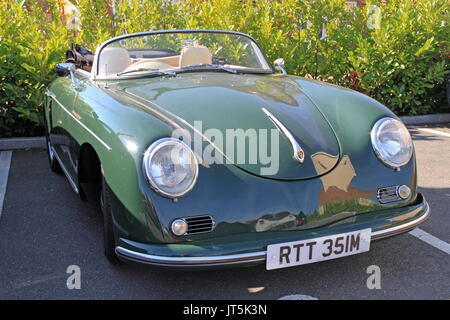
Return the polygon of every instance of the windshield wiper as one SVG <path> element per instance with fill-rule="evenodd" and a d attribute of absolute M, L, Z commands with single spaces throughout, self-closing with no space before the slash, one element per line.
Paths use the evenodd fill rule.
<path fill-rule="evenodd" d="M 226 71 L 227 72 L 235 74 L 237 73 L 237 70 L 217 64 L 208 64 L 202 63 L 200 64 L 193 64 L 185 66 L 179 68 L 179 70 L 184 71 L 189 70 L 193 70 L 201 68 L 209 68 Z M 137 69 L 133 69 L 117 73 L 116 75 L 119 76 L 126 74 L 140 72 L 151 72 L 151 75 L 164 75 L 175 76 L 177 72 L 176 70 L 172 71 L 160 71 L 159 69 L 149 68 L 135 68 Z"/>
<path fill-rule="evenodd" d="M 145 71 L 152 72 L 152 74 L 157 75 L 165 75 L 174 76 L 177 74 L 173 71 L 160 71 L 159 69 L 151 68 L 135 68 L 137 69 L 133 69 L 117 73 L 116 75 L 119 76 L 126 74 L 138 72 L 143 72 Z"/>
<path fill-rule="evenodd" d="M 179 68 L 182 70 L 187 70 L 200 68 L 204 68 L 204 67 L 217 69 L 225 71 L 231 73 L 236 74 L 237 72 L 237 70 L 232 68 L 221 66 L 223 65 L 215 64 L 201 63 L 199 64 L 193 64 L 181 67 Z"/>
<path fill-rule="evenodd" d="M 139 72 L 147 71 L 154 72 L 158 72 L 159 70 L 160 69 L 150 68 L 135 68 L 137 69 L 133 69 L 117 73 L 116 75 L 119 76 L 125 74 Z"/>

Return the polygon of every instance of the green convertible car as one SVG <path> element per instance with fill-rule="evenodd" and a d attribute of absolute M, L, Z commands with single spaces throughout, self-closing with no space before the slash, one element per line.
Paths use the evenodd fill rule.
<path fill-rule="evenodd" d="M 416 162 L 411 137 L 402 122 L 386 107 L 365 95 L 341 87 L 285 74 L 283 58 L 275 60 L 273 69 L 253 37 L 238 32 L 206 30 L 169 30 L 129 34 L 110 39 L 99 46 L 94 54 L 76 45 L 68 54 L 66 62 L 56 65 L 57 78 L 47 88 L 44 112 L 48 153 L 51 170 L 65 173 L 74 191 L 83 199 L 98 203 L 103 213 L 105 255 L 112 262 L 123 260 L 168 267 L 211 267 L 265 263 L 268 270 L 332 259 L 368 251 L 371 241 L 409 231 L 428 219 L 429 207 L 423 196 L 417 192 Z"/>

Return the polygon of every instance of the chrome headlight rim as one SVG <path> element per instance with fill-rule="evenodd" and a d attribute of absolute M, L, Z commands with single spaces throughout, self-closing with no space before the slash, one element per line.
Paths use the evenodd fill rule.
<path fill-rule="evenodd" d="M 176 199 L 181 197 L 185 195 L 191 191 L 197 183 L 199 172 L 199 167 L 197 158 L 195 154 L 189 146 L 181 140 L 173 138 L 162 138 L 154 142 L 149 146 L 144 154 L 143 159 L 143 167 L 144 175 L 153 190 L 159 194 L 167 198 Z M 190 153 L 195 165 L 194 177 L 189 187 L 181 192 L 175 193 L 171 193 L 161 189 L 159 185 L 154 181 L 153 181 L 149 166 L 151 160 L 156 153 L 163 147 L 174 144 L 178 144 L 185 148 Z"/>
<path fill-rule="evenodd" d="M 399 169 L 409 163 L 414 153 L 414 149 L 411 137 L 408 131 L 409 142 L 411 149 L 410 153 L 406 160 L 400 163 L 396 163 L 392 161 L 381 153 L 378 147 L 379 142 L 378 138 L 378 134 L 382 126 L 388 121 L 392 121 L 396 122 L 405 128 L 407 132 L 406 126 L 399 120 L 392 117 L 383 117 L 376 121 L 372 128 L 371 133 L 371 139 L 372 147 L 376 155 L 381 162 L 387 166 L 394 169 Z"/>

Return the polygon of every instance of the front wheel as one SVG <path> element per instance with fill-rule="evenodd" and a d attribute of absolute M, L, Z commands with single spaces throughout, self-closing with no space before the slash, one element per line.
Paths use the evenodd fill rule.
<path fill-rule="evenodd" d="M 111 201 L 111 192 L 108 187 L 104 177 L 102 175 L 101 183 L 100 204 L 101 210 L 103 214 L 103 235 L 104 249 L 104 253 L 106 257 L 111 263 L 115 264 L 119 262 L 115 250 L 115 239 L 114 234 L 112 214 Z"/>

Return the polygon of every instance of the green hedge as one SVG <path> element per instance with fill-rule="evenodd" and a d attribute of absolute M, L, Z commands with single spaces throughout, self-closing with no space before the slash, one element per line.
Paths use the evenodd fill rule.
<path fill-rule="evenodd" d="M 367 1 L 365 8 L 351 8 L 342 0 L 239 0 L 187 0 L 174 4 L 167 0 L 117 0 L 118 5 L 114 16 L 107 13 L 109 0 L 72 0 L 80 10 L 82 30 L 76 34 L 68 29 L 66 22 L 60 16 L 61 10 L 57 0 L 47 0 L 44 9 L 33 1 L 27 1 L 29 8 L 24 8 L 15 0 L 3 0 L 0 5 L 0 137 L 42 134 L 40 115 L 44 88 L 55 76 L 53 70 L 54 65 L 63 60 L 65 51 L 74 41 L 94 51 L 98 44 L 114 35 L 147 30 L 196 28 L 234 30 L 250 34 L 257 40 L 271 61 L 279 57 L 284 57 L 288 73 L 327 81 L 355 89 L 375 98 L 399 114 L 422 114 L 445 111 L 445 81 L 449 72 L 449 8 L 447 0 L 388 0 L 386 5 L 378 1 Z M 326 37 L 321 33 L 324 26 L 326 31 Z"/>

